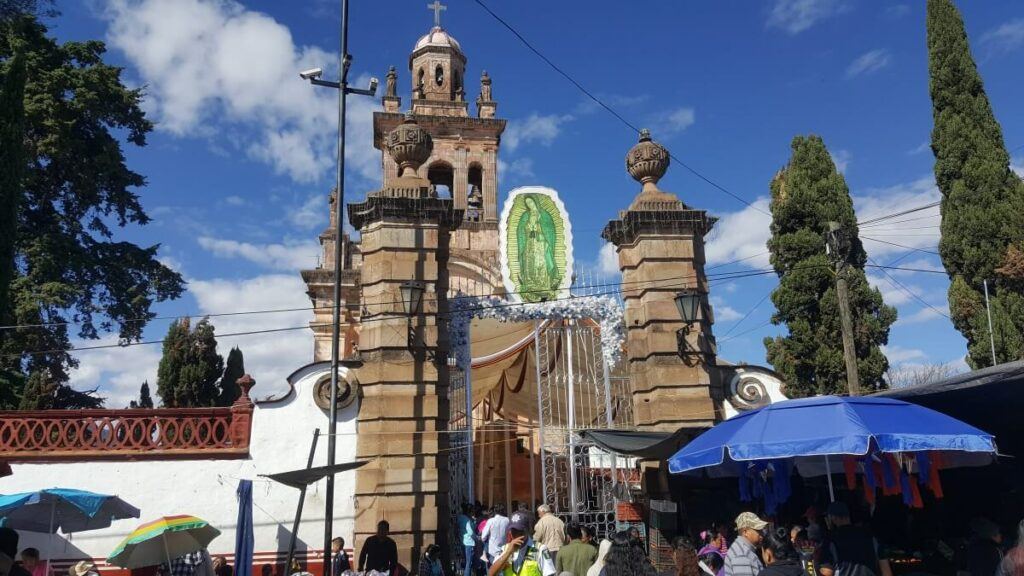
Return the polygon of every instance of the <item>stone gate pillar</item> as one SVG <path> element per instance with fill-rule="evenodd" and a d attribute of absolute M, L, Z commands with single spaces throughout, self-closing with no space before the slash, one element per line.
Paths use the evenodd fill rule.
<path fill-rule="evenodd" d="M 704 211 L 689 208 L 673 194 L 660 190 L 656 184 L 667 170 L 670 160 L 667 150 L 651 140 L 647 129 L 641 132 L 640 141 L 626 156 L 627 169 L 633 178 L 642 183 L 642 189 L 627 210 L 620 213 L 620 218 L 609 222 L 601 236 L 616 246 L 622 278 L 622 291 L 625 307 L 629 372 L 632 384 L 635 424 L 642 430 L 674 431 L 682 427 L 702 427 L 715 423 L 718 391 L 712 384 L 709 366 L 713 364 L 716 350 L 711 328 L 714 319 L 708 301 L 708 285 L 704 270 L 704 238 L 715 222 Z M 695 288 L 702 294 L 699 318 L 685 335 L 689 354 L 680 355 L 676 332 L 685 327 L 674 301 L 674 296 L 684 288 Z"/>
<path fill-rule="evenodd" d="M 461 222 L 464 211 L 455 209 L 451 199 L 439 199 L 427 180 L 416 175 L 416 170 L 431 154 L 432 140 L 411 115 L 387 135 L 386 148 L 398 166 L 399 174 L 363 202 L 348 205 L 351 224 L 360 230 L 362 251 L 361 283 L 364 312 L 359 343 L 364 366 L 357 371 L 363 394 L 357 422 L 357 457 L 371 462 L 356 471 L 355 542 L 357 549 L 376 529 L 378 521 L 387 520 L 398 547 L 399 561 L 409 569 L 427 544 L 436 542 L 447 550 L 447 436 L 442 433 L 449 420 L 447 358 L 449 350 L 446 323 L 438 317 L 447 315 L 449 235 Z M 425 289 L 418 314 L 406 316 L 400 286 L 405 281 L 421 282 Z"/>

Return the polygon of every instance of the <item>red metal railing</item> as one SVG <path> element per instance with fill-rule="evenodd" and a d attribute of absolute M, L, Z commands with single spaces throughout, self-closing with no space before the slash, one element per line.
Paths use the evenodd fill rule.
<path fill-rule="evenodd" d="M 248 393 L 254 382 L 247 374 L 237 381 L 243 393 L 231 407 L 215 408 L 138 409 L 110 410 L 0 411 L 0 460 L 10 462 L 115 459 L 140 460 L 145 459 L 240 458 L 248 455 L 250 441 L 253 404 Z"/>

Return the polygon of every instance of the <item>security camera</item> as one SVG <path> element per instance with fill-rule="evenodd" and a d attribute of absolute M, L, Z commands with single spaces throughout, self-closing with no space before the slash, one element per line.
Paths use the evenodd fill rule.
<path fill-rule="evenodd" d="M 300 72 L 300 76 L 302 79 L 309 80 L 320 78 L 324 71 L 320 68 L 314 68 Z"/>
<path fill-rule="evenodd" d="M 376 91 L 379 83 L 378 79 L 375 77 L 371 77 L 369 84 L 369 90 L 370 92 L 375 94 Z"/>

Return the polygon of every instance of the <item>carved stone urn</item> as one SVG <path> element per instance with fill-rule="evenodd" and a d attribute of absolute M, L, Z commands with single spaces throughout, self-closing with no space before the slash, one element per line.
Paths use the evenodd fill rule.
<path fill-rule="evenodd" d="M 432 139 L 429 133 L 418 125 L 412 113 L 406 113 L 402 123 L 388 133 L 387 144 L 388 151 L 399 167 L 399 177 L 414 177 L 417 169 L 430 157 L 433 147 Z"/>

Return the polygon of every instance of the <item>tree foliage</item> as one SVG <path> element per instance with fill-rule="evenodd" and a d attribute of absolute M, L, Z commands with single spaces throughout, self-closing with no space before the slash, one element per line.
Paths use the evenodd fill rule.
<path fill-rule="evenodd" d="M 15 249 L 18 209 L 21 201 L 23 175 L 25 170 L 24 117 L 25 58 L 19 49 L 0 69 L 0 324 L 13 325 L 13 310 L 10 304 L 10 290 L 15 274 Z M 13 357 L 0 357 L 0 409 L 16 409 L 20 403 L 18 396 L 25 383 L 25 376 Z M 11 337 L 11 332 L 0 330 L 0 353 L 7 349 L 6 343 Z"/>
<path fill-rule="evenodd" d="M 135 190 L 145 184 L 144 178 L 127 167 L 122 149 L 122 139 L 141 147 L 152 126 L 141 109 L 142 90 L 126 88 L 121 79 L 121 69 L 104 63 L 105 44 L 95 41 L 57 43 L 47 35 L 47 29 L 35 16 L 22 14 L 0 21 L 0 74 L 12 66 L 15 50 L 23 56 L 26 70 L 22 140 L 25 153 L 18 195 L 13 277 L 8 299 L 0 304 L 12 324 L 35 326 L 9 333 L 0 344 L 0 353 L 9 364 L 5 367 L 24 382 L 36 375 L 56 387 L 54 408 L 64 407 L 59 403 L 81 404 L 80 399 L 68 386 L 68 370 L 78 364 L 70 351 L 72 337 L 95 339 L 105 332 L 116 331 L 121 342 L 140 340 L 154 303 L 179 296 L 184 286 L 181 276 L 157 261 L 157 245 L 145 247 L 114 239 L 115 229 L 129 225 L 144 225 L 149 221 Z M 0 398 L 20 394 L 17 378 L 7 378 Z M 4 5 L 34 8 L 47 3 L 9 0 Z"/>
<path fill-rule="evenodd" d="M 834 272 L 826 253 L 825 237 L 829 221 L 836 221 L 847 231 L 850 242 L 847 275 L 857 360 L 862 390 L 882 389 L 885 385 L 883 376 L 889 365 L 880 347 L 887 343 L 889 328 L 896 318 L 896 310 L 884 304 L 879 290 L 869 287 L 864 271 L 867 256 L 858 237 L 855 213 L 845 180 L 837 170 L 822 139 L 818 136 L 797 137 L 792 141 L 792 158 L 771 182 L 771 237 L 768 243 L 772 264 L 779 277 L 779 285 L 771 295 L 776 308 L 773 323 L 787 325 L 789 335 L 764 339 L 768 360 L 785 378 L 788 394 L 795 397 L 846 392 L 847 386 Z"/>
<path fill-rule="evenodd" d="M 220 390 L 217 384 L 224 371 L 223 358 L 218 354 L 213 325 L 205 318 L 193 327 L 188 317 L 172 322 L 163 343 L 163 354 L 158 368 L 157 391 L 164 407 L 211 407 L 217 405 L 220 395 Z"/>
<path fill-rule="evenodd" d="M 1010 170 L 1010 158 L 971 53 L 962 18 L 951 0 L 929 0 L 927 6 L 927 35 L 933 115 L 932 148 L 936 160 L 934 168 L 937 185 L 942 194 L 942 218 L 939 251 L 951 283 L 948 293 L 951 317 L 955 326 L 968 341 L 968 364 L 975 368 L 992 364 L 983 282 L 988 280 L 997 362 L 1004 362 L 1024 357 L 1024 269 L 1021 265 L 1021 251 L 1024 247 L 1024 227 L 1020 224 L 1024 210 L 1024 182 Z"/>
<path fill-rule="evenodd" d="M 223 375 L 220 382 L 220 393 L 218 405 L 223 406 L 231 406 L 240 395 L 240 389 L 236 381 L 245 374 L 244 361 L 242 352 L 238 347 L 234 347 L 230 351 L 227 358 Z"/>
<path fill-rule="evenodd" d="M 154 408 L 154 403 L 152 398 L 148 381 L 144 381 L 140 388 L 140 395 L 138 400 L 132 400 L 130 403 L 130 408 L 150 409 Z"/>

